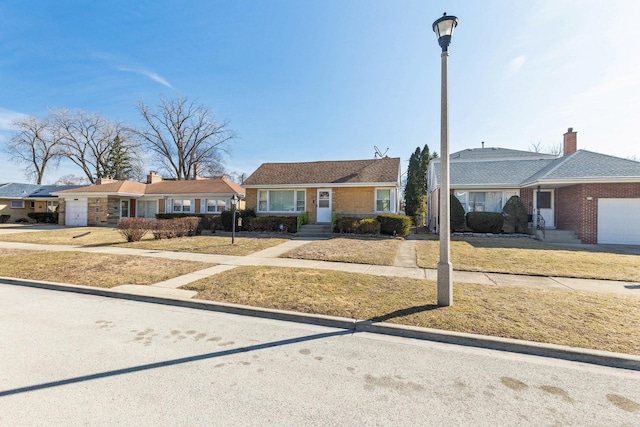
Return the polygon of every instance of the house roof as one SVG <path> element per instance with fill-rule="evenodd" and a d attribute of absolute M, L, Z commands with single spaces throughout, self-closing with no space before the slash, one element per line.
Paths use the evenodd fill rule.
<path fill-rule="evenodd" d="M 514 188 L 531 186 L 545 183 L 555 185 L 570 184 L 584 182 L 611 182 L 640 181 L 640 162 L 620 158 L 584 150 L 580 150 L 562 157 L 545 154 L 503 149 L 484 148 L 480 149 L 465 150 L 450 155 L 450 186 L 455 187 L 469 187 L 478 186 L 502 188 Z M 439 186 L 440 170 L 440 159 L 436 159 L 432 162 L 431 187 Z"/>
<path fill-rule="evenodd" d="M 394 183 L 399 180 L 400 158 L 381 158 L 377 159 L 341 161 L 326 161 L 291 163 L 264 163 L 244 181 L 243 186 L 250 187 L 287 185 L 313 186 L 322 185 L 333 185 Z"/>
<path fill-rule="evenodd" d="M 5 183 L 0 185 L 0 198 L 9 199 L 30 199 L 51 198 L 56 197 L 51 193 L 58 191 L 81 187 L 79 186 L 57 185 L 42 185 L 15 183 Z"/>
<path fill-rule="evenodd" d="M 244 189 L 237 184 L 224 178 L 219 178 L 215 179 L 190 180 L 170 181 L 160 181 L 152 184 L 148 184 L 126 180 L 124 181 L 117 181 L 69 190 L 63 191 L 59 191 L 60 195 L 75 194 L 115 194 L 136 196 L 151 195 L 167 195 L 208 194 L 231 194 L 238 193 L 244 195 L 245 193 Z"/>

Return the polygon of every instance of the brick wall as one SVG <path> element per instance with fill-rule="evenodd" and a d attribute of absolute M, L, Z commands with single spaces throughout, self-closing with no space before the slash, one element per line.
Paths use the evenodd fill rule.
<path fill-rule="evenodd" d="M 619 184 L 583 184 L 559 188 L 555 191 L 555 203 L 556 227 L 560 229 L 569 229 L 574 231 L 583 243 L 590 244 L 597 244 L 598 202 L 598 198 L 640 198 L 640 184 L 634 183 L 621 183 Z"/>
<path fill-rule="evenodd" d="M 8 222 L 15 222 L 16 219 L 21 219 L 23 218 L 29 220 L 28 213 L 30 212 L 34 212 L 34 210 L 31 206 L 31 201 L 27 200 L 24 200 L 24 208 L 19 208 L 15 209 L 11 208 L 11 200 L 5 199 L 0 200 L 0 214 L 5 215 L 10 215 Z"/>

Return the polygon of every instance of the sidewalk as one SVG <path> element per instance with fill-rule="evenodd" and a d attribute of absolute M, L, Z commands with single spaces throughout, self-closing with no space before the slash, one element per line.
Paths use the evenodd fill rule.
<path fill-rule="evenodd" d="M 59 251 L 74 251 L 116 254 L 208 262 L 216 266 L 181 276 L 149 286 L 133 285 L 124 285 L 128 291 L 141 293 L 145 295 L 178 295 L 189 298 L 195 294 L 190 291 L 178 290 L 179 287 L 206 277 L 240 266 L 267 266 L 287 268 L 304 268 L 339 271 L 380 276 L 401 277 L 437 281 L 437 270 L 418 268 L 415 263 L 415 241 L 405 239 L 400 249 L 394 266 L 387 266 L 285 258 L 278 258 L 284 253 L 311 242 L 311 240 L 291 240 L 282 244 L 245 256 L 218 255 L 139 249 L 107 247 L 85 247 L 61 245 L 43 245 L 24 243 L 0 242 L 0 248 Z M 456 271 L 454 266 L 453 279 L 455 283 L 468 283 L 495 286 L 511 286 L 548 289 L 558 289 L 607 293 L 640 297 L 640 283 L 616 281 L 557 277 L 531 276 L 476 272 Z M 113 289 L 126 289 L 121 286 Z"/>

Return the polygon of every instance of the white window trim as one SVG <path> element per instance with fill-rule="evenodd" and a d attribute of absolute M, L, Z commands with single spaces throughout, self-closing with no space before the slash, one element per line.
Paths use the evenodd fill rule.
<path fill-rule="evenodd" d="M 120 199 L 120 203 L 119 206 L 120 210 L 119 215 L 120 218 L 130 218 L 131 212 L 131 204 L 130 200 L 126 199 Z M 123 216 L 122 211 L 122 206 L 123 202 L 126 202 L 127 204 L 127 216 Z"/>
<path fill-rule="evenodd" d="M 230 199 L 222 197 L 210 197 L 212 198 L 201 199 L 201 213 L 206 214 L 211 214 L 220 213 L 225 210 L 230 210 Z M 225 202 L 224 208 L 220 209 L 220 205 L 216 205 L 216 211 L 208 211 L 208 205 L 209 201 L 219 201 L 221 200 Z"/>
<path fill-rule="evenodd" d="M 11 209 L 23 209 L 25 208 L 25 204 L 24 200 L 12 200 L 10 206 Z M 17 204 L 17 206 L 14 206 L 14 204 Z"/>
<path fill-rule="evenodd" d="M 465 214 L 469 213 L 469 193 L 493 193 L 502 192 L 502 209 L 504 206 L 507 202 L 509 198 L 515 195 L 520 197 L 520 192 L 518 189 L 502 190 L 492 190 L 488 189 L 482 190 L 460 190 L 462 189 L 454 190 L 454 197 L 456 192 L 465 192 L 465 201 L 461 203 L 465 206 Z"/>
<path fill-rule="evenodd" d="M 376 187 L 374 191 L 374 213 L 397 213 L 396 204 L 396 189 L 388 187 Z M 390 191 L 390 197 L 389 202 L 390 204 L 389 211 L 378 211 L 377 206 L 378 199 L 377 194 L 379 190 Z"/>
<path fill-rule="evenodd" d="M 171 198 L 167 200 L 169 208 L 167 213 L 171 214 L 180 213 L 194 213 L 195 211 L 195 199 L 179 198 Z M 181 210 L 179 211 L 175 211 L 174 208 L 174 204 L 176 200 L 180 201 Z M 189 211 L 184 211 L 184 203 L 182 203 L 186 200 L 190 201 Z M 165 207 L 165 211 L 167 211 L 166 206 Z"/>
<path fill-rule="evenodd" d="M 261 213 L 293 214 L 298 214 L 307 211 L 307 205 L 306 188 L 275 188 L 273 189 L 258 189 L 256 196 L 256 212 Z M 294 199 L 293 203 L 294 209 L 293 211 L 273 211 L 269 210 L 270 200 L 270 191 L 294 191 Z M 267 197 L 266 201 L 267 209 L 265 210 L 260 210 L 260 192 L 267 192 Z M 304 210 L 298 210 L 298 192 L 304 192 L 305 201 Z"/>

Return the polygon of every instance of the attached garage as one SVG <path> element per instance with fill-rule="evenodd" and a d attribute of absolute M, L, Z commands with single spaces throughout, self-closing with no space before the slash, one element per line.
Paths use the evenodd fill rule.
<path fill-rule="evenodd" d="M 619 244 L 640 245 L 640 221 L 637 221 L 638 215 L 640 211 L 640 198 L 600 198 L 598 201 L 598 218 L 597 225 L 598 243 L 603 244 Z"/>
<path fill-rule="evenodd" d="M 65 199 L 65 226 L 87 226 L 87 208 L 88 204 L 86 198 L 80 198 L 76 199 Z"/>

